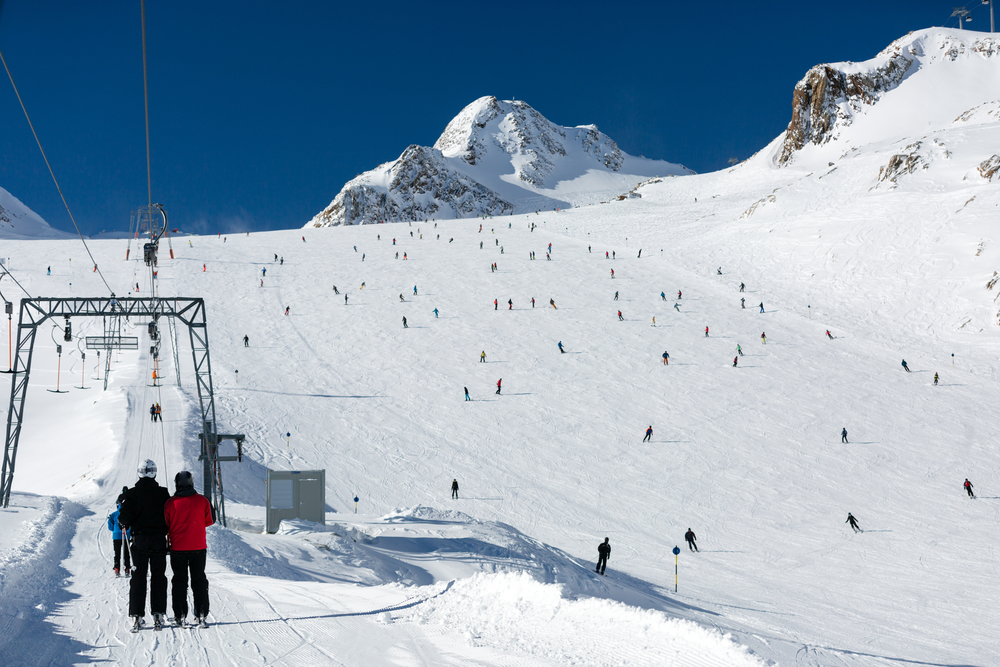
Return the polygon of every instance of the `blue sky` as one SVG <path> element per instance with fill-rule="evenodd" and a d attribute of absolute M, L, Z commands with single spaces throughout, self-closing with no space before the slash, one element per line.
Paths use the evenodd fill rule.
<path fill-rule="evenodd" d="M 147 25 L 153 201 L 165 204 L 173 226 L 199 234 L 301 227 L 330 201 L 350 177 L 397 157 L 410 144 L 430 145 L 462 107 L 484 95 L 525 100 L 553 122 L 566 126 L 594 123 L 629 153 L 679 162 L 701 173 L 722 168 L 730 157 L 745 158 L 766 145 L 789 122 L 793 85 L 816 63 L 867 59 L 908 31 L 939 25 L 957 26 L 951 3 L 908 0 L 824 3 L 784 2 L 365 3 L 147 0 Z M 130 210 L 147 202 L 139 1 L 0 0 L 0 46 L 83 233 L 127 228 Z M 8 80 L 0 79 L 0 184 L 57 228 L 72 229 Z M 971 29 L 989 30 L 988 8 L 973 0 Z"/>

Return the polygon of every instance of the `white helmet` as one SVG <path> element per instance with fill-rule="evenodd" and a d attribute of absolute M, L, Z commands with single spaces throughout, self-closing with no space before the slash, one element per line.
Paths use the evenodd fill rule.
<path fill-rule="evenodd" d="M 151 478 L 155 478 L 157 473 L 157 468 L 155 462 L 147 458 L 138 468 L 138 474 L 140 477 Z"/>

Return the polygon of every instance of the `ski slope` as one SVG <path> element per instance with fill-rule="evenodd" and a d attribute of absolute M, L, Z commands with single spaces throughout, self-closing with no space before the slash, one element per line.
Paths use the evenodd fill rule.
<path fill-rule="evenodd" d="M 187 344 L 181 339 L 182 388 L 176 387 L 166 350 L 166 387 L 148 388 L 149 355 L 120 353 L 109 387 L 55 394 L 55 345 L 39 335 L 9 525 L 35 505 L 61 503 L 54 526 L 52 556 L 60 565 L 38 588 L 39 609 L 3 602 L 23 630 L 4 649 L 29 660 L 51 645 L 65 663 L 99 660 L 122 664 L 189 664 L 207 659 L 235 664 L 751 664 L 757 659 L 804 665 L 989 664 L 996 660 L 992 535 L 997 515 L 993 420 L 979 407 L 996 399 L 992 336 L 958 334 L 941 326 L 911 327 L 920 318 L 936 323 L 933 304 L 919 312 L 869 275 L 860 261 L 815 289 L 752 241 L 717 244 L 710 229 L 699 248 L 688 210 L 668 202 L 720 183 L 692 176 L 656 183 L 644 198 L 548 215 L 471 221 L 384 225 L 304 231 L 196 238 L 160 266 L 159 294 L 205 295 L 220 427 L 248 435 L 245 463 L 224 466 L 228 511 L 236 530 L 213 529 L 209 544 L 214 628 L 196 635 L 178 630 L 132 636 L 125 630 L 125 581 L 110 578 L 110 537 L 103 520 L 141 458 L 158 460 L 163 482 L 183 467 L 197 472 L 196 416 Z M 264 468 L 327 470 L 328 532 L 290 525 L 278 536 L 261 535 Z M 78 243 L 8 242 L 17 279 L 38 295 L 101 294 L 94 273 L 70 262 Z M 149 289 L 142 265 L 123 261 L 125 242 L 93 241 L 90 246 L 112 284 Z M 691 526 L 703 552 L 680 556 L 680 589 L 672 592 L 672 549 Z M 614 546 L 607 579 L 589 573 L 604 535 Z M 8 538 L 9 554 L 44 548 L 33 538 Z M 62 385 L 81 376 L 78 355 L 64 357 Z M 150 424 L 146 410 L 153 400 L 165 406 L 163 427 Z M 676 220 L 652 229 L 645 216 L 674 213 Z M 960 483 L 968 475 L 982 497 L 965 499 Z M 855 535 L 842 522 L 852 510 L 866 532 Z M 448 499 L 451 478 L 461 481 L 461 500 Z M 747 309 L 739 308 L 738 282 L 747 283 Z M 78 321 L 77 335 L 95 334 L 95 323 Z M 747 354 L 732 368 L 737 342 Z M 639 442 L 652 423 L 652 443 Z"/>

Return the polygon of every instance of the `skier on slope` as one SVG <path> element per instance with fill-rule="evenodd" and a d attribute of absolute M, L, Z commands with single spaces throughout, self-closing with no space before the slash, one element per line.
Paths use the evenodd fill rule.
<path fill-rule="evenodd" d="M 338 295 L 340 294 L 340 293 L 336 286 L 334 284 L 333 289 L 334 293 Z"/>
<path fill-rule="evenodd" d="M 707 325 L 705 328 L 705 337 L 709 337 L 709 328 Z"/>
<path fill-rule="evenodd" d="M 739 345 L 738 343 L 736 348 L 738 356 L 743 356 L 742 350 L 740 344 Z"/>
<path fill-rule="evenodd" d="M 662 301 L 666 301 L 665 296 L 665 292 L 661 291 L 661 299 Z"/>
<path fill-rule="evenodd" d="M 737 367 L 738 363 L 738 356 L 736 356 L 735 358 L 734 356 L 733 367 Z"/>
<path fill-rule="evenodd" d="M 677 312 L 681 312 L 679 310 L 679 304 L 677 303 L 675 303 L 673 307 Z"/>
<path fill-rule="evenodd" d="M 682 296 L 682 293 L 679 289 L 677 299 L 680 300 L 681 300 Z"/>
<path fill-rule="evenodd" d="M 206 528 L 214 523 L 210 503 L 205 497 L 195 491 L 193 477 L 190 472 L 182 471 L 175 476 L 175 493 L 165 504 L 164 513 L 168 531 L 171 569 L 173 574 L 171 593 L 174 621 L 177 626 L 184 626 L 188 610 L 187 598 L 188 576 L 189 572 L 195 619 L 199 627 L 207 627 L 206 618 L 209 612 L 209 586 L 205 571 L 207 553 Z"/>
<path fill-rule="evenodd" d="M 611 269 L 611 278 L 614 279 L 614 269 Z"/>
<path fill-rule="evenodd" d="M 499 378 L 497 384 L 497 389 L 496 393 L 498 396 L 501 392 L 501 390 L 502 378 Z"/>
<path fill-rule="evenodd" d="M 510 299 L 508 300 L 509 310 L 512 310 L 512 300 Z"/>
<path fill-rule="evenodd" d="M 408 328 L 407 320 L 405 316 L 403 316 L 402 319 L 402 324 L 404 328 Z"/>
<path fill-rule="evenodd" d="M 766 345 L 766 332 L 762 332 L 761 337 L 761 342 Z"/>
<path fill-rule="evenodd" d="M 618 301 L 619 299 L 619 293 L 617 290 L 614 295 L 614 296 L 613 300 Z"/>
<path fill-rule="evenodd" d="M 643 443 L 647 441 L 651 441 L 651 439 L 653 432 L 651 425 L 646 429 L 645 435 L 642 441 Z"/>
<path fill-rule="evenodd" d="M 619 309 L 618 312 L 618 317 L 619 321 L 623 321 L 624 319 L 621 311 Z"/>
<path fill-rule="evenodd" d="M 249 339 L 248 335 L 245 335 L 243 339 L 244 345 L 246 347 L 250 346 L 249 345 Z"/>
<path fill-rule="evenodd" d="M 663 356 L 662 354 L 663 365 L 668 365 L 669 361 L 669 355 L 667 351 L 664 351 Z"/>
<path fill-rule="evenodd" d="M 560 340 L 557 345 L 560 352 L 561 353 L 565 353 L 562 342 Z"/>
<path fill-rule="evenodd" d="M 847 435 L 846 427 L 845 426 L 842 430 L 842 443 L 849 443 Z"/>
<path fill-rule="evenodd" d="M 693 532 L 690 526 L 684 536 L 684 538 L 687 542 L 691 551 L 698 552 L 699 550 L 696 544 L 696 536 Z"/>
<path fill-rule="evenodd" d="M 595 572 L 596 572 L 606 577 L 605 573 L 607 562 L 610 556 L 611 550 L 608 537 L 606 537 L 603 543 L 598 546 L 598 551 L 599 555 L 597 565 Z"/>
<path fill-rule="evenodd" d="M 463 387 L 465 394 L 465 401 L 470 401 L 471 399 L 467 387 Z"/>
<path fill-rule="evenodd" d="M 859 528 L 856 518 L 849 512 L 848 517 L 845 523 L 849 523 L 854 530 L 855 533 L 859 532 L 863 532 L 863 530 Z"/>
<path fill-rule="evenodd" d="M 486 363 L 486 355 L 485 351 L 482 351 L 481 354 L 480 359 L 480 363 Z"/>
<path fill-rule="evenodd" d="M 498 301 L 496 298 L 494 301 L 495 310 L 498 310 Z"/>
<path fill-rule="evenodd" d="M 451 485 L 452 499 L 458 499 L 459 485 L 457 479 L 453 479 L 453 481 Z"/>
<path fill-rule="evenodd" d="M 759 304 L 760 312 L 760 313 L 764 313 L 764 306 L 762 302 Z"/>
<path fill-rule="evenodd" d="M 113 568 L 116 577 L 120 577 L 121 560 L 122 552 L 124 548 L 124 562 L 125 576 L 129 578 L 131 571 L 131 562 L 128 541 L 129 536 L 127 532 L 123 530 L 119 521 L 120 509 L 120 502 L 116 504 L 116 510 L 109 515 L 107 523 L 108 529 L 112 532 L 114 557 Z M 127 486 L 122 490 L 127 492 Z"/>
<path fill-rule="evenodd" d="M 974 499 L 975 496 L 972 490 L 973 486 L 971 482 L 966 478 L 963 485 L 968 494 L 969 497 Z"/>
<path fill-rule="evenodd" d="M 167 598 L 167 579 L 165 575 L 167 546 L 166 536 L 168 531 L 163 508 L 170 497 L 169 491 L 155 481 L 157 470 L 155 463 L 147 458 L 138 469 L 139 478 L 134 487 L 125 492 L 119 516 L 120 524 L 132 532 L 132 555 L 135 568 L 130 584 L 129 605 L 128 614 L 133 620 L 132 631 L 137 632 L 144 623 L 146 596 L 147 572 L 149 576 L 150 610 L 153 616 L 155 629 L 161 629 L 166 610 Z"/>
<path fill-rule="evenodd" d="M 439 316 L 439 311 L 436 307 L 433 311 L 435 318 L 438 318 Z"/>
<path fill-rule="evenodd" d="M 745 290 L 745 284 L 742 282 L 741 282 L 739 290 L 740 292 L 744 292 Z"/>
<path fill-rule="evenodd" d="M 902 366 L 907 373 L 911 372 L 909 368 L 905 359 L 903 359 L 901 363 Z"/>
<path fill-rule="evenodd" d="M 558 309 L 557 308 L 555 304 L 554 301 L 555 300 L 550 298 L 550 304 L 554 309 Z"/>
<path fill-rule="evenodd" d="M 745 309 L 745 298 L 741 298 L 741 309 Z"/>
<path fill-rule="evenodd" d="M 938 385 L 939 377 L 938 373 L 936 372 L 933 379 L 933 385 L 936 386 Z"/>
<path fill-rule="evenodd" d="M 826 330 L 826 334 L 828 338 L 832 340 L 833 338 L 831 333 L 830 330 Z"/>

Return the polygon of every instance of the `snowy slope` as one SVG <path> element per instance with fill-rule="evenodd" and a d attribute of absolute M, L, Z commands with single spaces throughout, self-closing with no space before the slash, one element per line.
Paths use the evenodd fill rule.
<path fill-rule="evenodd" d="M 39 216 L 6 190 L 0 187 L 0 239 L 49 239 L 66 238 L 70 235 L 54 229 Z"/>
<path fill-rule="evenodd" d="M 116 358 L 108 393 L 97 389 L 94 359 L 64 352 L 60 379 L 51 337 L 38 336 L 12 506 L 0 515 L 0 650 L 27 665 L 99 661 L 115 664 L 627 665 L 996 665 L 1000 660 L 997 640 L 998 427 L 988 408 L 1000 401 L 995 230 L 1000 184 L 976 166 L 998 142 L 991 81 L 966 98 L 933 68 L 965 61 L 938 59 L 914 69 L 826 143 L 806 146 L 781 168 L 774 162 L 784 135 L 756 157 L 726 172 L 650 181 L 637 198 L 537 215 L 267 233 L 233 238 L 197 237 L 160 266 L 158 292 L 206 296 L 220 428 L 248 434 L 245 463 L 223 466 L 233 530 L 211 529 L 212 628 L 201 634 L 176 631 L 132 637 L 124 630 L 124 582 L 109 579 L 111 538 L 102 523 L 114 497 L 147 455 L 160 463 L 164 482 L 182 467 L 198 471 L 190 350 L 181 335 L 182 384 L 151 390 L 146 350 Z M 327 469 L 327 527 L 287 522 L 279 535 L 261 535 L 264 468 Z M 76 241 L 6 242 L 17 278 L 35 295 L 102 294 L 103 284 L 73 257 Z M 95 256 L 115 288 L 150 290 L 145 266 L 124 260 L 124 242 L 94 241 Z M 929 167 L 880 178 L 880 169 L 916 141 Z M 964 53 L 996 63 L 968 47 L 983 35 L 934 29 L 907 36 L 926 45 L 943 38 L 968 40 Z M 895 106 L 899 124 L 928 132 L 899 136 L 867 127 Z M 699 535 L 700 554 L 682 550 L 675 594 L 673 549 L 689 526 Z M 590 573 L 604 535 L 614 546 L 607 578 Z M 154 399 L 165 406 L 164 424 L 151 427 L 144 410 Z M 915 103 L 934 96 L 956 96 L 955 109 Z M 99 323 L 73 322 L 77 335 L 97 334 Z M 856 535 L 843 523 L 850 510 L 865 531 Z M 95 387 L 52 395 L 56 383 Z M 970 501 L 960 486 L 968 476 L 980 497 Z M 448 499 L 451 478 L 461 482 L 460 500 Z"/>
<path fill-rule="evenodd" d="M 489 95 L 470 104 L 451 121 L 433 147 L 409 146 L 397 160 L 384 164 L 349 181 L 330 205 L 307 223 L 306 228 L 388 221 L 465 218 L 486 214 L 497 215 L 576 206 L 602 201 L 624 192 L 649 176 L 691 174 L 684 166 L 625 154 L 612 139 L 591 125 L 572 128 L 555 125 L 523 101 L 500 101 Z"/>

